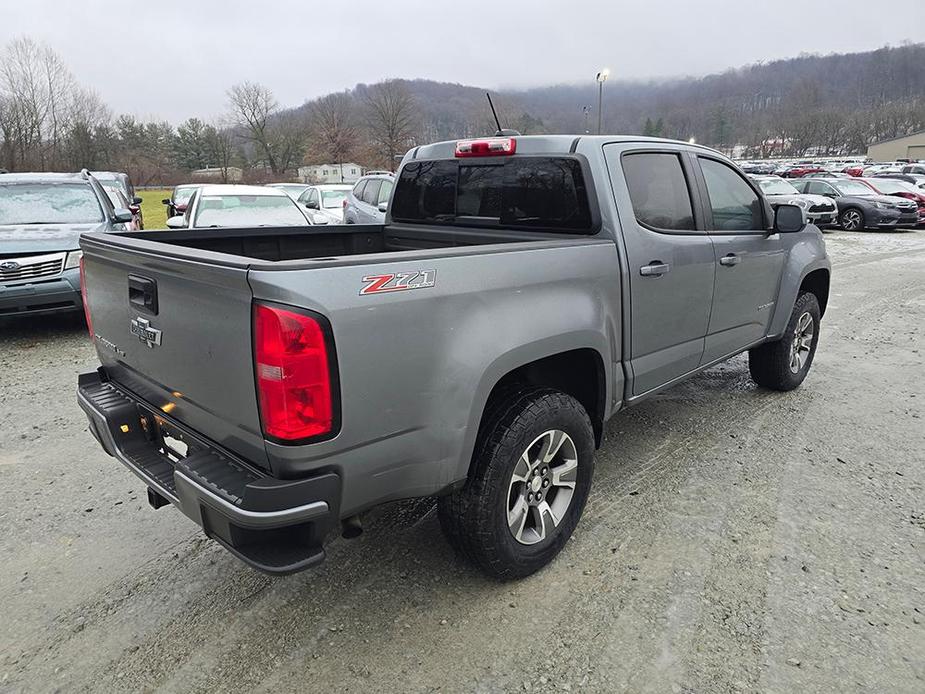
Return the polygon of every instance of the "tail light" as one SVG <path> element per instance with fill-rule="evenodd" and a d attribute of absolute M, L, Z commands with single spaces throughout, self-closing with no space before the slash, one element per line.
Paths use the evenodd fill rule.
<path fill-rule="evenodd" d="M 288 442 L 300 441 L 333 433 L 335 416 L 332 387 L 332 374 L 333 352 L 329 355 L 329 346 L 322 323 L 313 316 L 263 304 L 254 304 L 255 367 L 261 420 L 265 436 Z"/>
<path fill-rule="evenodd" d="M 346 196 L 342 201 L 342 209 L 346 209 L 348 202 Z"/>
<path fill-rule="evenodd" d="M 84 257 L 82 256 L 79 261 L 80 288 L 85 319 L 91 340 L 94 340 L 94 333 L 88 300 L 85 273 Z"/>
<path fill-rule="evenodd" d="M 492 156 L 513 155 L 516 151 L 516 140 L 513 138 L 487 138 L 489 139 L 467 140 L 462 140 L 457 142 L 455 153 L 456 158 L 487 156 Z"/>

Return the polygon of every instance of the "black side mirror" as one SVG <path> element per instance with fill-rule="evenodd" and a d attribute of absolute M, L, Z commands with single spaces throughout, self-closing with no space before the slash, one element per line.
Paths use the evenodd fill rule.
<path fill-rule="evenodd" d="M 170 205 L 170 199 L 168 198 L 164 199 L 161 200 L 162 204 L 166 205 Z"/>
<path fill-rule="evenodd" d="M 780 233 L 794 233 L 802 231 L 807 226 L 807 219 L 804 210 L 797 205 L 781 204 L 775 210 L 774 231 Z"/>
<path fill-rule="evenodd" d="M 308 209 L 317 210 L 319 209 L 319 205 L 317 201 L 312 200 L 305 202 L 305 207 Z"/>
<path fill-rule="evenodd" d="M 141 197 L 139 196 L 134 196 L 132 199 L 132 204 L 135 205 L 141 205 L 143 201 Z"/>

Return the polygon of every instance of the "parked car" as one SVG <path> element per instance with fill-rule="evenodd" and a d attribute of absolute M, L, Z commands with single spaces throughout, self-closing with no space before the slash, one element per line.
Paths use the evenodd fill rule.
<path fill-rule="evenodd" d="M 201 185 L 194 192 L 188 203 L 186 212 L 182 215 L 169 218 L 166 223 L 169 228 L 201 228 L 267 226 L 306 226 L 312 224 L 298 204 L 284 191 L 271 187 L 230 184 Z"/>
<path fill-rule="evenodd" d="M 380 224 L 384 222 L 389 199 L 394 185 L 394 175 L 386 172 L 378 172 L 363 176 L 350 190 L 344 203 L 344 223 L 349 224 Z"/>
<path fill-rule="evenodd" d="M 889 178 L 904 181 L 920 189 L 925 189 L 925 174 L 905 173 L 906 174 L 888 173 L 882 173 L 873 175 L 872 179 Z"/>
<path fill-rule="evenodd" d="M 912 174 L 925 175 L 925 163 L 911 163 L 903 165 L 900 172 L 904 174 Z"/>
<path fill-rule="evenodd" d="M 133 217 L 132 221 L 125 224 L 125 229 L 129 231 L 136 231 L 142 229 L 140 210 L 140 206 L 130 204 L 120 187 L 112 187 L 103 185 L 104 192 L 106 193 L 114 209 L 129 209 L 132 213 Z"/>
<path fill-rule="evenodd" d="M 172 192 L 171 196 L 162 200 L 162 202 L 167 208 L 167 215 L 168 219 L 185 214 L 188 203 L 195 190 L 199 188 L 201 184 L 183 184 L 175 187 Z"/>
<path fill-rule="evenodd" d="M 393 500 L 437 495 L 440 524 L 452 543 L 483 570 L 505 580 L 529 575 L 554 559 L 579 522 L 593 479 L 594 453 L 610 416 L 745 350 L 754 382 L 781 392 L 798 387 L 810 370 L 829 293 L 830 263 L 820 231 L 793 205 L 770 206 L 755 186 L 723 155 L 702 146 L 638 137 L 534 136 L 485 138 L 420 146 L 404 157 L 384 224 L 328 228 L 338 233 L 306 234 L 297 229 L 230 229 L 83 237 L 87 305 L 101 367 L 78 377 L 78 399 L 102 448 L 144 480 L 152 507 L 174 504 L 241 560 L 268 573 L 292 573 L 323 561 L 325 537 L 339 526 L 356 535 L 361 512 Z"/>
<path fill-rule="evenodd" d="M 118 186 L 130 204 L 138 208 L 136 215 L 139 224 L 143 227 L 143 216 L 141 210 L 142 199 L 136 195 L 135 190 L 130 178 L 126 173 L 107 171 L 89 172 L 103 187 L 114 185 Z"/>
<path fill-rule="evenodd" d="M 293 200 L 297 200 L 308 187 L 310 187 L 309 184 L 295 183 L 274 183 L 266 185 L 286 192 Z"/>
<path fill-rule="evenodd" d="M 854 179 L 802 179 L 794 183 L 795 188 L 801 192 L 825 196 L 835 200 L 839 211 L 838 223 L 846 231 L 854 231 L 895 227 L 902 223 L 917 223 L 917 213 L 915 204 L 910 201 L 900 201 L 895 198 L 877 194 L 868 186 L 862 182 Z"/>
<path fill-rule="evenodd" d="M 813 173 L 806 174 L 804 177 L 807 178 L 849 178 L 849 175 L 845 173 L 829 171 L 828 169 L 822 171 Z"/>
<path fill-rule="evenodd" d="M 828 226 L 834 224 L 837 220 L 837 207 L 834 201 L 825 196 L 802 193 L 789 181 L 777 176 L 754 176 L 753 178 L 771 204 L 775 208 L 781 204 L 788 204 L 797 205 L 805 211 L 809 221 L 819 226 Z"/>
<path fill-rule="evenodd" d="M 114 208 L 102 187 L 87 171 L 79 174 L 39 173 L 16 173 L 0 175 L 0 316 L 38 314 L 81 309 L 82 303 L 79 274 L 79 266 L 82 255 L 78 242 L 81 233 L 90 231 L 105 232 L 125 229 L 133 220 L 132 212 L 124 208 Z"/>
<path fill-rule="evenodd" d="M 862 175 L 864 171 L 866 164 L 851 164 L 842 169 L 842 172 L 852 177 L 858 177 Z"/>
<path fill-rule="evenodd" d="M 345 203 L 352 186 L 341 184 L 321 184 L 308 187 L 296 201 L 303 206 L 314 224 L 343 224 Z"/>
<path fill-rule="evenodd" d="M 781 175 L 785 178 L 801 178 L 809 174 L 818 173 L 823 173 L 824 171 L 821 167 L 811 164 L 800 164 L 787 168 Z"/>
<path fill-rule="evenodd" d="M 904 181 L 887 178 L 874 178 L 868 179 L 864 178 L 860 180 L 878 194 L 903 198 L 914 202 L 917 208 L 917 218 L 915 223 L 920 225 L 925 223 L 925 191 L 917 188 L 915 186 Z"/>

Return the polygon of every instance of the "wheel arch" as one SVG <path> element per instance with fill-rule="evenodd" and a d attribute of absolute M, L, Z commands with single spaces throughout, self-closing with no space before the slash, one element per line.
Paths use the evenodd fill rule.
<path fill-rule="evenodd" d="M 517 386 L 547 387 L 564 392 L 579 401 L 587 412 L 592 424 L 596 446 L 600 445 L 603 434 L 603 425 L 607 417 L 608 379 L 606 362 L 598 346 L 577 346 L 570 349 L 549 351 L 541 356 L 511 361 L 510 355 L 498 361 L 506 366 L 501 369 L 490 369 L 491 375 L 484 379 L 478 390 L 483 395 L 477 399 L 467 437 L 461 477 L 468 478 L 472 467 L 475 442 L 490 410 L 498 398 L 502 398 Z"/>

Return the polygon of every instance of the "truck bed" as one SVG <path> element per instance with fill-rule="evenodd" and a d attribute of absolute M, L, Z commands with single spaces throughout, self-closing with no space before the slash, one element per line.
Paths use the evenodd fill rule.
<path fill-rule="evenodd" d="M 560 235 L 515 232 L 504 230 L 493 231 L 482 228 L 466 229 L 412 225 L 338 225 L 307 227 L 273 227 L 145 231 L 120 234 L 119 238 L 129 238 L 271 262 L 305 259 L 315 259 L 378 253 L 543 240 L 547 241 Z M 574 238 L 563 233 L 564 238 Z"/>

